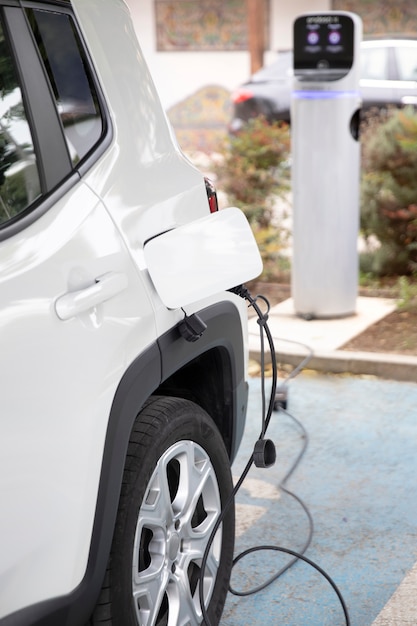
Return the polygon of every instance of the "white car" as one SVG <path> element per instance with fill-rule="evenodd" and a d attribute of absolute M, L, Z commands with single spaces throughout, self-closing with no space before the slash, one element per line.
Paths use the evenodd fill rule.
<path fill-rule="evenodd" d="M 362 41 L 360 46 L 361 68 L 359 89 L 361 96 L 363 111 L 383 110 L 391 106 L 399 107 L 410 105 L 417 108 L 417 39 L 398 36 L 380 37 Z M 291 97 L 293 86 L 293 51 L 284 51 L 279 53 L 275 61 L 254 74 L 242 85 L 232 93 L 232 117 L 228 129 L 233 133 L 239 131 L 249 119 L 262 115 L 271 122 L 282 120 L 290 122 Z"/>
<path fill-rule="evenodd" d="M 230 289 L 260 274 L 261 260 L 246 218 L 235 208 L 217 211 L 215 191 L 179 150 L 158 99 L 135 36 L 128 10 L 122 0 L 0 1 L 0 335 L 1 339 L 0 498 L 0 626 L 193 625 L 203 622 L 199 588 L 212 624 L 218 624 L 228 588 L 234 541 L 234 510 L 231 504 L 216 532 L 212 532 L 232 490 L 230 466 L 242 438 L 247 402 L 246 303 Z"/>

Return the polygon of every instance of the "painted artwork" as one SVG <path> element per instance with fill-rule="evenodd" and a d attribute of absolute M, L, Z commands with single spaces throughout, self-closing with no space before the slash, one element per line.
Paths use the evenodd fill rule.
<path fill-rule="evenodd" d="M 246 3 L 241 0 L 155 0 L 156 23 L 157 33 L 157 51 L 226 51 L 247 50 L 248 44 Z"/>
<path fill-rule="evenodd" d="M 354 12 L 362 18 L 364 33 L 368 35 L 403 34 L 416 36 L 417 32 L 417 4 L 416 0 L 386 0 L 384 3 L 379 0 L 333 0 L 332 7 L 335 10 L 341 10 Z"/>
<path fill-rule="evenodd" d="M 227 125 L 230 119 L 231 109 L 230 92 L 221 86 L 211 85 L 202 88 L 192 94 L 183 101 L 172 107 L 168 111 L 168 116 L 173 126 L 180 145 L 183 150 L 190 153 L 201 152 L 210 153 L 218 151 L 227 131 Z"/>

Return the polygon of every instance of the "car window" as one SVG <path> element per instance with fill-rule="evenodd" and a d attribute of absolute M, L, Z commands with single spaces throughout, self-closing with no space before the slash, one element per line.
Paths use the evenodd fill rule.
<path fill-rule="evenodd" d="M 410 47 L 402 46 L 396 49 L 397 64 L 398 70 L 398 76 L 399 80 L 410 81 L 417 81 L 417 46 Z"/>
<path fill-rule="evenodd" d="M 77 164 L 93 147 L 99 141 L 104 128 L 97 95 L 80 41 L 70 16 L 64 13 L 52 12 L 40 10 L 28 10 L 27 14 L 48 76 L 64 130 L 65 136 L 73 165 Z"/>
<path fill-rule="evenodd" d="M 270 65 L 264 67 L 254 74 L 250 79 L 254 82 L 266 82 L 276 80 L 288 79 L 288 77 L 293 75 L 292 58 L 292 52 L 279 53 L 277 59 Z"/>
<path fill-rule="evenodd" d="M 370 48 L 361 48 L 361 78 L 365 79 L 382 80 L 388 80 L 388 66 L 387 62 L 388 58 L 388 52 L 387 48 L 379 47 L 374 47 Z"/>
<path fill-rule="evenodd" d="M 30 129 L 14 64 L 4 32 L 3 26 L 0 19 L 0 225 L 4 224 L 22 212 L 40 196 L 41 188 L 34 148 Z"/>

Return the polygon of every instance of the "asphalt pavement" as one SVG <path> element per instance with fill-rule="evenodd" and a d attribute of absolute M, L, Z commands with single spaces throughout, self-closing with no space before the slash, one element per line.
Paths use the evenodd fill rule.
<path fill-rule="evenodd" d="M 229 593 L 221 626 L 344 626 L 416 626 L 417 622 L 417 385 L 417 357 L 403 360 L 395 356 L 354 353 L 355 359 L 338 354 L 342 345 L 365 327 L 390 312 L 391 301 L 359 302 L 355 319 L 305 321 L 294 316 L 290 301 L 271 309 L 269 323 L 277 348 L 277 360 L 286 364 L 286 378 L 279 378 L 288 390 L 287 411 L 274 412 L 267 436 L 276 444 L 277 460 L 273 467 L 265 469 L 252 468 L 237 495 L 237 526 L 236 555 L 257 546 L 268 546 L 274 549 L 253 552 L 236 564 L 232 578 L 233 591 L 243 596 Z M 233 471 L 236 481 L 243 470 L 261 430 L 262 403 L 261 380 L 258 376 L 251 379 L 247 428 Z M 311 563 L 298 560 L 274 582 L 261 591 L 250 593 L 271 578 L 293 558 L 284 551 L 303 552 L 311 531 L 311 541 L 304 555 Z M 259 330 L 255 320 L 250 320 L 249 341 L 253 360 L 259 362 Z M 291 379 L 291 372 L 310 350 L 313 356 L 304 371 Z M 352 372 L 359 364 L 360 375 Z M 267 378 L 267 392 L 272 382 Z"/>
<path fill-rule="evenodd" d="M 236 553 L 257 546 L 268 545 L 301 552 L 309 535 L 308 517 L 300 502 L 289 494 L 287 489 L 301 499 L 311 515 L 314 526 L 311 544 L 305 553 L 307 558 L 322 569 L 339 590 L 352 626 L 415 626 L 417 622 L 417 490 L 416 483 L 417 455 L 417 384 L 366 377 L 323 374 L 311 372 L 301 374 L 289 382 L 288 412 L 274 412 L 268 435 L 276 445 L 277 461 L 273 467 L 266 469 L 252 468 L 237 496 L 237 530 Z M 263 591 L 244 597 L 229 593 L 221 626 L 341 626 L 347 623 L 339 597 L 328 579 L 308 563 L 298 561 L 277 580 Z M 263 583 L 289 561 L 286 554 L 270 550 L 256 552 L 238 562 L 232 577 L 232 588 L 238 592 L 247 592 Z M 236 479 L 241 474 L 261 429 L 262 400 L 260 378 L 252 378 L 250 385 L 250 403 L 245 437 L 233 469 Z M 305 444 L 307 448 L 298 465 L 286 482 L 285 477 Z"/>

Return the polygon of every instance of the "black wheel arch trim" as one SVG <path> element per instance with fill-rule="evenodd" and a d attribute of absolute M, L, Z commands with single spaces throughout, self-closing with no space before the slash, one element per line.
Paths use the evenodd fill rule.
<path fill-rule="evenodd" d="M 119 384 L 112 404 L 107 431 L 89 556 L 86 570 L 83 580 L 71 593 L 27 607 L 0 620 L 0 626 L 85 626 L 98 598 L 105 572 L 110 551 L 127 448 L 134 420 L 145 402 L 174 372 L 210 350 L 219 349 L 230 355 L 231 373 L 230 379 L 231 387 L 228 392 L 233 398 L 234 431 L 236 431 L 236 422 L 241 422 L 242 431 L 245 416 L 248 391 L 244 373 L 244 356 L 240 317 L 235 305 L 227 299 L 198 312 L 207 325 L 207 330 L 197 342 L 186 342 L 175 327 L 163 335 L 131 364 Z M 242 433 L 237 433 L 232 444 L 233 454 Z"/>
<path fill-rule="evenodd" d="M 223 435 L 231 460 L 235 455 L 242 435 L 245 418 L 248 392 L 244 369 L 245 359 L 241 322 L 238 310 L 233 302 L 226 300 L 198 312 L 199 316 L 207 327 L 202 336 L 195 342 L 188 342 L 181 337 L 177 328 L 173 328 L 159 339 L 162 358 L 162 381 L 169 381 L 173 374 L 188 364 L 194 369 L 199 357 L 215 350 L 223 364 L 222 375 L 223 394 L 221 412 L 221 416 L 212 403 L 205 407 L 204 402 L 192 397 L 190 398 L 203 406 L 217 424 Z M 227 426 L 230 426 L 230 436 L 227 435 Z M 222 427 L 222 420 L 228 423 Z"/>

